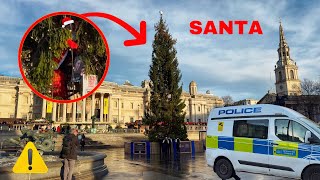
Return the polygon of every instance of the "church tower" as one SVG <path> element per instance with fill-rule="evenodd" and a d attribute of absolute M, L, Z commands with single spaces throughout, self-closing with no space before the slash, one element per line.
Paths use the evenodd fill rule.
<path fill-rule="evenodd" d="M 189 85 L 189 92 L 191 96 L 195 96 L 197 93 L 197 85 L 195 81 L 191 81 Z"/>
<path fill-rule="evenodd" d="M 298 77 L 298 67 L 294 61 L 290 58 L 290 49 L 285 39 L 283 29 L 280 21 L 279 32 L 280 41 L 279 43 L 278 54 L 279 58 L 275 67 L 276 84 L 276 91 L 277 95 L 281 96 L 288 95 L 301 95 L 301 83 Z"/>

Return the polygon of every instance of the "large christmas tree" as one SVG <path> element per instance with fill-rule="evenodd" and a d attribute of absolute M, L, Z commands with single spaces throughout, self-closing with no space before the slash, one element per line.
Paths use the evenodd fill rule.
<path fill-rule="evenodd" d="M 178 60 L 176 56 L 177 52 L 174 46 L 176 44 L 176 40 L 172 38 L 166 24 L 161 15 L 160 20 L 155 26 L 156 34 L 155 34 L 153 43 L 152 62 L 149 72 L 149 76 L 151 81 L 151 90 L 150 109 L 145 112 L 145 117 L 143 120 L 145 124 L 149 125 L 150 130 L 148 134 L 150 141 L 157 141 L 165 137 L 178 138 L 182 140 L 187 140 L 187 132 L 184 123 L 185 114 L 183 111 L 185 105 L 181 98 L 182 87 L 179 83 L 181 79 L 181 74 L 178 68 Z"/>
<path fill-rule="evenodd" d="M 35 26 L 30 32 L 26 38 L 23 47 L 21 57 L 24 71 L 27 78 L 33 87 L 39 92 L 47 96 L 51 96 L 55 71 L 60 65 L 64 55 L 66 56 L 66 52 L 73 51 L 72 56 L 73 61 L 77 58 L 83 62 L 85 74 L 92 74 L 97 75 L 99 81 L 104 73 L 106 62 L 106 48 L 102 38 L 97 30 L 89 23 L 77 17 L 69 17 L 75 22 L 66 27 L 62 27 L 62 23 L 66 16 L 54 16 L 44 20 Z M 56 99 L 63 99 L 66 97 L 53 97 Z M 65 81 L 71 81 L 71 78 L 67 77 Z M 76 51 L 69 46 L 76 46 Z M 73 65 L 69 63 L 71 70 Z M 71 45 L 70 43 L 69 39 L 72 39 Z M 64 72 L 67 74 L 70 72 Z"/>

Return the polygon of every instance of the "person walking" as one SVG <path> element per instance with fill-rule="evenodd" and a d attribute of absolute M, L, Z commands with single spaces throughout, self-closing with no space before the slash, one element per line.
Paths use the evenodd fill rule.
<path fill-rule="evenodd" d="M 70 134 L 66 134 L 64 138 L 63 139 L 62 149 L 60 154 L 60 158 L 63 159 L 63 167 L 64 171 L 63 176 L 63 180 L 71 180 L 74 168 L 75 162 L 77 159 L 77 149 L 79 146 L 79 142 L 77 138 L 78 132 L 78 131 L 75 127 L 71 132 Z"/>
<path fill-rule="evenodd" d="M 82 133 L 80 143 L 81 147 L 81 151 L 84 151 L 85 141 L 85 135 L 83 134 Z"/>
<path fill-rule="evenodd" d="M 169 152 L 169 147 L 170 141 L 167 136 L 162 140 L 162 148 L 163 156 L 166 160 L 168 158 Z"/>

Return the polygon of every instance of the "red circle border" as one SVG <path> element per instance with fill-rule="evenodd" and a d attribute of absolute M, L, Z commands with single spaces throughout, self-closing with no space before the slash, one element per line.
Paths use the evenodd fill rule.
<path fill-rule="evenodd" d="M 40 97 L 49 101 L 59 103 L 70 103 L 80 101 L 88 97 L 96 91 L 101 85 L 106 77 L 107 74 L 109 69 L 110 61 L 110 52 L 108 44 L 106 39 L 103 33 L 97 25 L 92 21 L 83 15 L 77 13 L 71 12 L 55 12 L 46 15 L 42 17 L 35 22 L 28 28 L 23 37 L 20 43 L 19 49 L 18 52 L 18 63 L 20 71 L 21 74 L 24 81 L 33 92 Z M 71 100 L 58 100 L 50 98 L 46 96 L 45 96 L 32 87 L 32 86 L 27 79 L 23 71 L 22 63 L 21 62 L 21 58 L 22 48 L 25 40 L 28 35 L 33 28 L 39 23 L 45 19 L 50 17 L 52 16 L 56 16 L 59 15 L 69 15 L 78 17 L 90 23 L 99 33 L 103 40 L 106 47 L 106 54 L 107 56 L 106 61 L 106 65 L 103 76 L 102 77 L 95 88 L 85 95 L 75 99 Z"/>

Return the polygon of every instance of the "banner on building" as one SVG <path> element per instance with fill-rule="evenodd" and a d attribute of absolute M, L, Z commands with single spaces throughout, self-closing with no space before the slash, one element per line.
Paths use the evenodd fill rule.
<path fill-rule="evenodd" d="M 97 85 L 98 84 L 97 77 L 96 75 L 83 75 L 82 78 L 82 93 L 83 97 L 85 95 L 94 89 Z"/>
<path fill-rule="evenodd" d="M 76 112 L 78 114 L 82 113 L 82 107 L 83 101 L 79 101 L 75 104 L 77 105 Z"/>
<path fill-rule="evenodd" d="M 54 102 L 48 101 L 47 102 L 47 113 L 52 113 L 53 103 Z"/>
<path fill-rule="evenodd" d="M 108 114 L 108 105 L 109 101 L 108 103 L 108 98 L 104 98 L 104 114 Z"/>
<path fill-rule="evenodd" d="M 77 57 L 76 55 L 75 60 L 73 67 L 73 74 L 72 81 L 75 82 L 80 82 L 82 77 L 84 73 L 84 63 L 78 55 Z"/>

